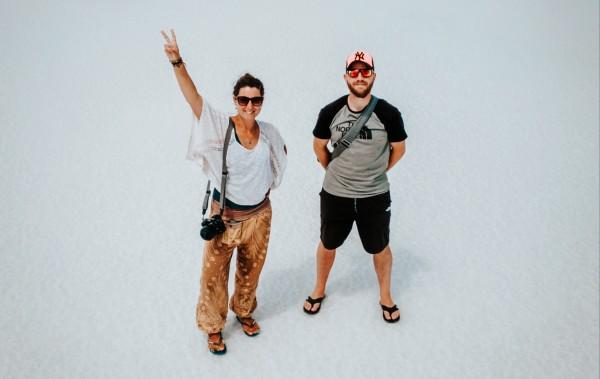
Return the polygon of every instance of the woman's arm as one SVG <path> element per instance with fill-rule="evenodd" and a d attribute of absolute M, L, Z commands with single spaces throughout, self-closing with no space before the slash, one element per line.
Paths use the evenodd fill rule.
<path fill-rule="evenodd" d="M 164 49 L 169 60 L 173 65 L 175 75 L 181 91 L 196 117 L 199 119 L 201 115 L 203 103 L 203 99 L 197 90 L 191 78 L 188 73 L 180 55 L 175 33 L 173 29 L 171 29 L 171 38 L 162 29 L 161 32 L 165 40 Z"/>

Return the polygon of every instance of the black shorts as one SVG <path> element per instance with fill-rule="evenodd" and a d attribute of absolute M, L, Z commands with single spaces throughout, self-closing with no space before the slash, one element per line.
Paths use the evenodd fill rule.
<path fill-rule="evenodd" d="M 389 243 L 389 229 L 391 214 L 391 198 L 389 192 L 366 198 L 348 198 L 335 196 L 322 190 L 320 194 L 321 226 L 321 241 L 326 249 L 335 249 L 342 245 L 352 229 L 352 224 L 356 221 L 358 232 L 364 249 L 371 254 L 380 253 Z"/>

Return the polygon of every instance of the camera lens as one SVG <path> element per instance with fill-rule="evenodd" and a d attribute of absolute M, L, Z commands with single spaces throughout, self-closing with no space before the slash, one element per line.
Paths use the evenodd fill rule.
<path fill-rule="evenodd" d="M 212 240 L 216 235 L 221 233 L 225 231 L 225 226 L 223 221 L 219 215 L 215 215 L 214 217 L 207 219 L 202 222 L 202 227 L 200 231 L 201 237 L 205 240 Z"/>
<path fill-rule="evenodd" d="M 203 239 L 208 241 L 214 238 L 216 234 L 216 231 L 214 227 L 211 225 L 203 227 L 200 231 L 200 234 Z"/>

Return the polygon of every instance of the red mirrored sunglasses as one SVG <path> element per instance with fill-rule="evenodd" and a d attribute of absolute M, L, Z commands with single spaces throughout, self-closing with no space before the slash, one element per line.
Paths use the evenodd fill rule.
<path fill-rule="evenodd" d="M 347 74 L 352 78 L 357 78 L 359 74 L 360 73 L 364 79 L 372 76 L 373 72 L 373 69 L 369 68 L 364 68 L 362 69 L 352 69 L 347 70 Z"/>
<path fill-rule="evenodd" d="M 242 96 L 238 96 L 237 95 L 236 100 L 240 106 L 246 106 L 251 101 L 253 105 L 257 106 L 261 106 L 263 102 L 264 98 L 263 96 L 251 97 Z"/>

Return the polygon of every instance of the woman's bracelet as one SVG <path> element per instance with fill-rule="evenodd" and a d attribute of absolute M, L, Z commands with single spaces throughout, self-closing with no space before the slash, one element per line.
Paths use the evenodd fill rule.
<path fill-rule="evenodd" d="M 171 64 L 175 67 L 181 67 L 179 66 L 184 65 L 184 63 L 181 57 L 178 58 L 178 59 L 174 61 L 170 61 Z"/>

